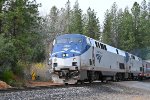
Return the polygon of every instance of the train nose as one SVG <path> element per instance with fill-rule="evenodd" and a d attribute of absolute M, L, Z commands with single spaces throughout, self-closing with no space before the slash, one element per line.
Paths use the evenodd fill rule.
<path fill-rule="evenodd" d="M 78 56 L 74 57 L 68 58 L 63 57 L 65 58 L 54 58 L 53 61 L 53 68 L 56 70 L 60 70 L 64 68 L 66 68 L 70 70 L 76 70 L 80 68 L 80 61 Z"/>

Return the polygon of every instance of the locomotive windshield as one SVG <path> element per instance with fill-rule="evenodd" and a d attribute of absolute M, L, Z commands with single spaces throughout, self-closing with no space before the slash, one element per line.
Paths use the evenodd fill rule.
<path fill-rule="evenodd" d="M 60 44 L 73 43 L 81 43 L 82 41 L 82 39 L 80 38 L 60 38 L 62 39 L 57 39 L 56 42 L 56 44 Z"/>
<path fill-rule="evenodd" d="M 86 42 L 85 37 L 79 34 L 63 34 L 65 35 L 58 36 L 55 40 L 53 46 L 52 55 L 53 57 L 58 56 L 56 57 L 61 58 L 64 53 L 68 55 L 68 56 L 65 57 L 69 57 L 78 56 L 80 55 L 86 51 Z"/>

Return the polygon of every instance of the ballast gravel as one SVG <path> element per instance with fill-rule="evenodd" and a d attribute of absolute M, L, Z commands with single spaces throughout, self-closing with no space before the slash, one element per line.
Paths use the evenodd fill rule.
<path fill-rule="evenodd" d="M 90 85 L 88 84 L 83 85 L 74 87 L 70 86 L 66 86 L 63 88 L 51 88 L 45 89 L 47 88 L 42 89 L 38 89 L 26 91 L 7 92 L 2 93 L 1 91 L 0 94 L 0 100 L 150 100 L 150 91 L 141 89 L 134 88 L 123 86 L 119 84 L 111 82 L 109 83 L 95 83 Z"/>

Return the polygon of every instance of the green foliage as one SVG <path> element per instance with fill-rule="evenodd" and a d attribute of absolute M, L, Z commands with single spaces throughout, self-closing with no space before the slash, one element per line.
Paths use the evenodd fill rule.
<path fill-rule="evenodd" d="M 118 34 L 119 36 L 119 29 L 120 21 L 122 13 L 121 9 L 119 13 L 119 11 L 117 11 L 117 4 L 114 2 L 109 12 L 109 10 L 106 11 L 104 23 L 103 38 L 104 36 L 103 41 L 104 42 L 115 47 L 118 47 L 118 43 L 119 39 Z"/>
<path fill-rule="evenodd" d="M 53 6 L 50 11 L 51 24 L 49 28 L 50 28 L 50 33 L 55 33 L 56 35 L 57 27 L 56 26 L 58 18 L 58 9 L 54 6 Z"/>
<path fill-rule="evenodd" d="M 129 13 L 128 8 L 126 8 L 122 15 L 121 21 L 119 27 L 120 30 L 118 31 L 120 32 L 119 37 L 119 42 L 118 40 L 119 44 L 119 48 L 124 50 L 129 51 L 135 48 L 136 47 L 135 42 L 135 38 L 133 30 L 132 26 L 133 27 L 132 15 Z"/>
<path fill-rule="evenodd" d="M 30 66 L 25 62 L 20 60 L 16 63 L 18 64 L 12 68 L 15 75 L 23 77 L 24 73 L 23 72 L 24 68 L 26 68 L 26 66 Z"/>
<path fill-rule="evenodd" d="M 6 39 L 7 38 L 4 38 L 3 34 L 0 34 L 0 40 L 1 38 L 0 43 L 0 47 L 1 45 L 0 52 L 0 60 L 1 58 L 0 63 L 0 68 L 4 69 L 5 67 L 14 66 L 15 66 L 15 63 L 17 58 L 16 53 L 16 49 L 11 41 Z"/>
<path fill-rule="evenodd" d="M 111 25 L 112 27 L 111 21 L 111 17 L 109 11 L 107 10 L 105 15 L 104 26 L 103 35 L 103 39 L 102 39 L 104 43 L 106 43 L 110 45 L 112 45 L 111 32 Z"/>
<path fill-rule="evenodd" d="M 80 9 L 78 1 L 75 2 L 73 9 L 71 9 L 70 5 L 70 1 L 68 0 L 65 6 L 66 6 L 65 8 L 61 8 L 61 10 L 57 9 L 55 6 L 51 8 L 50 13 L 50 14 L 45 17 L 45 24 L 46 25 L 42 24 L 44 30 L 42 31 L 45 33 L 47 33 L 47 40 L 51 40 L 58 35 L 68 33 L 75 33 L 84 34 L 95 39 L 98 39 L 99 41 L 100 35 L 100 28 L 99 21 L 96 15 L 96 12 L 90 8 L 87 10 L 87 14 L 82 14 L 82 10 Z"/>
<path fill-rule="evenodd" d="M 99 39 L 100 31 L 99 21 L 97 17 L 96 18 L 96 14 L 93 9 L 92 11 L 90 7 L 87 11 L 87 14 L 84 19 L 85 20 L 84 23 L 85 21 L 84 26 L 84 32 L 83 32 L 85 35 L 95 39 Z"/>
<path fill-rule="evenodd" d="M 83 28 L 82 15 L 82 11 L 79 7 L 79 5 L 78 1 L 76 1 L 72 12 L 71 15 L 71 19 L 70 28 L 70 32 L 73 33 L 78 33 L 82 34 L 83 32 Z"/>
<path fill-rule="evenodd" d="M 38 14 L 38 9 L 39 5 L 38 3 L 37 5 L 35 0 L 31 1 L 27 0 L 5 0 L 4 2 L 0 2 L 0 5 L 3 5 L 3 10 L 0 10 L 0 57 L 0 71 L 3 72 L 6 70 L 6 73 L 2 74 L 2 77 L 4 80 L 6 77 L 6 81 L 8 81 L 6 76 L 5 78 L 3 75 L 8 74 L 8 79 L 10 76 L 10 80 L 12 78 L 9 73 L 12 73 L 19 76 L 23 76 L 23 69 L 30 63 L 43 61 L 45 58 L 45 48 L 43 42 L 43 38 L 39 33 L 38 29 L 40 26 L 39 22 L 40 22 L 41 19 Z"/>
<path fill-rule="evenodd" d="M 65 13 L 66 22 L 65 29 L 65 33 L 70 33 L 70 25 L 71 17 L 70 19 L 71 15 L 71 12 L 70 1 L 68 0 L 65 6 L 66 6 L 66 12 L 65 10 L 66 15 Z"/>
<path fill-rule="evenodd" d="M 11 84 L 12 83 L 14 74 L 13 73 L 11 70 L 4 70 L 1 74 L 1 76 L 0 76 L 2 80 L 8 83 L 9 84 Z"/>
<path fill-rule="evenodd" d="M 146 47 L 148 48 L 142 48 L 141 51 L 141 57 L 146 60 L 149 59 L 150 59 L 150 47 Z"/>
<path fill-rule="evenodd" d="M 136 51 L 131 53 L 137 54 L 137 51 L 135 50 L 139 50 L 141 51 L 140 53 L 144 55 L 145 55 L 145 56 L 139 55 L 143 58 L 147 58 L 146 55 L 145 51 L 145 49 L 142 48 L 146 48 L 150 47 L 150 19 L 149 15 L 150 9 L 150 2 L 147 3 L 146 0 L 143 0 L 141 5 L 136 2 L 134 3 L 132 8 L 131 9 L 131 13 L 128 8 L 124 8 L 126 9 L 122 12 L 117 10 L 117 7 L 114 3 L 110 10 L 107 10 L 104 22 L 103 36 L 102 38 L 103 42 L 104 42 L 111 45 L 121 49 L 129 52 L 134 51 Z M 146 50 L 147 51 L 147 48 Z M 148 55 L 148 52 L 147 53 Z"/>

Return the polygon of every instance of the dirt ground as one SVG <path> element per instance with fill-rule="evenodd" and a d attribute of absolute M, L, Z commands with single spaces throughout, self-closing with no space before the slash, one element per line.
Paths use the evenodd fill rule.
<path fill-rule="evenodd" d="M 145 90 L 149 90 L 150 92 L 150 81 L 121 81 L 123 82 L 118 82 L 116 83 L 127 87 L 131 87 L 132 89 L 132 87 L 141 89 Z M 51 86 L 56 85 L 54 86 L 58 85 L 62 85 L 64 84 L 56 83 L 51 82 L 53 81 L 43 82 L 33 81 L 29 81 L 26 83 L 26 87 L 30 87 L 43 86 Z M 2 81 L 0 81 L 0 89 L 2 89 L 13 88 L 11 86 L 6 83 Z"/>
<path fill-rule="evenodd" d="M 29 81 L 26 83 L 26 87 L 31 87 L 44 86 L 52 86 L 56 85 L 54 86 L 59 85 L 64 85 L 59 83 L 54 83 L 50 81 L 46 82 L 41 82 L 33 81 Z M 0 82 L 0 89 L 3 89 L 14 88 L 12 87 L 5 82 L 1 81 Z"/>
<path fill-rule="evenodd" d="M 56 83 L 51 82 L 53 81 L 43 82 L 31 81 L 30 81 L 26 83 L 26 86 L 29 87 L 44 86 L 51 86 L 56 85 L 54 86 L 58 85 L 62 85 L 64 84 Z"/>
<path fill-rule="evenodd" d="M 6 83 L 2 81 L 0 81 L 0 89 L 4 89 L 11 88 L 11 86 Z"/>

